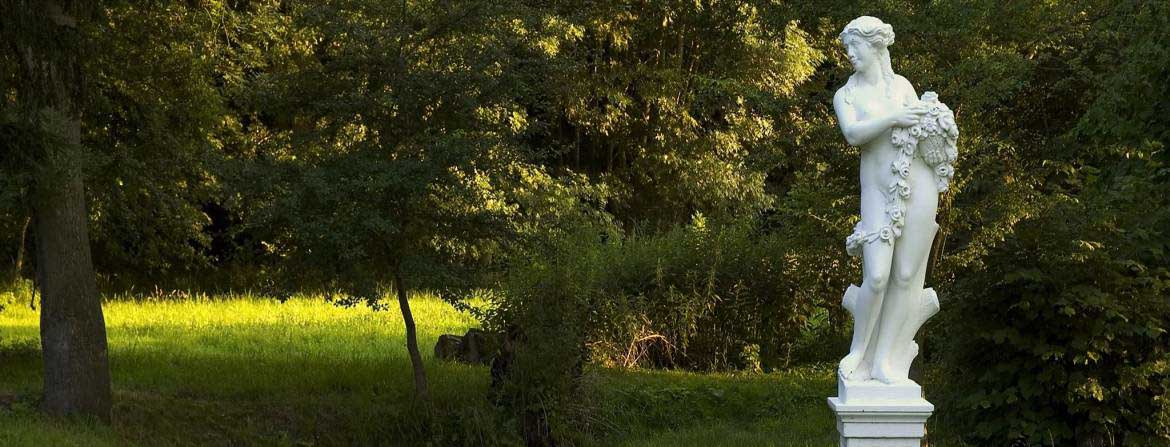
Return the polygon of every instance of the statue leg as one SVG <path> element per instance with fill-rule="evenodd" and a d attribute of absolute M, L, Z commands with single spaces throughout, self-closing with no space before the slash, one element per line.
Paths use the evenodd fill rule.
<path fill-rule="evenodd" d="M 883 305 L 875 342 L 874 361 L 872 368 L 872 377 L 886 383 L 908 380 L 908 371 L 898 367 L 902 364 L 895 357 L 906 350 L 913 341 L 913 332 L 918 328 L 909 329 L 906 324 L 916 318 L 923 290 L 926 263 L 937 227 L 931 214 L 930 218 L 917 222 L 907 222 L 902 235 L 898 240 L 894 249 L 889 285 Z"/>
<path fill-rule="evenodd" d="M 854 322 L 853 335 L 849 353 L 839 364 L 839 374 L 846 379 L 865 380 L 870 375 L 869 368 L 861 368 L 862 363 L 866 360 L 866 353 L 871 351 L 871 341 L 887 289 L 887 280 L 895 247 L 879 240 L 866 244 L 863 250 L 863 281 L 853 309 Z"/>

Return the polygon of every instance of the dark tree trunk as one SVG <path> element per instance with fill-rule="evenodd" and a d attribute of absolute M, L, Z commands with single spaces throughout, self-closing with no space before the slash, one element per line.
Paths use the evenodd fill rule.
<path fill-rule="evenodd" d="M 415 324 L 409 304 L 407 291 L 400 266 L 395 265 L 394 278 L 394 283 L 400 308 L 404 321 L 407 345 L 413 369 L 416 395 L 424 401 L 429 399 L 428 387 L 425 368 L 419 351 Z"/>
<path fill-rule="evenodd" d="M 44 410 L 53 416 L 88 415 L 108 422 L 111 417 L 111 386 L 107 355 L 107 342 L 103 315 L 96 285 L 89 244 L 83 182 L 78 176 L 49 191 L 38 190 L 36 200 L 36 241 L 38 281 L 41 291 L 41 319 L 40 326 L 44 364 Z"/>
<path fill-rule="evenodd" d="M 28 230 L 31 222 L 31 217 L 26 218 L 22 227 L 19 239 L 18 249 L 14 265 L 13 279 L 19 279 L 22 277 L 26 243 Z"/>
<path fill-rule="evenodd" d="M 52 46 L 41 46 L 35 41 L 22 46 L 29 82 L 26 92 L 27 99 L 39 105 L 32 121 L 38 123 L 46 134 L 51 135 L 44 148 L 43 164 L 36 174 L 32 197 L 37 283 L 41 292 L 41 331 L 44 371 L 44 411 L 53 416 L 87 415 L 108 422 L 111 417 L 111 390 L 105 327 L 89 246 L 82 160 L 84 155 L 80 139 L 80 114 L 76 101 L 80 87 L 80 73 L 78 39 L 63 38 Z M 50 32 L 76 37 L 76 19 L 55 0 L 34 3 L 38 9 L 28 9 L 25 13 L 42 15 L 34 18 Z"/>

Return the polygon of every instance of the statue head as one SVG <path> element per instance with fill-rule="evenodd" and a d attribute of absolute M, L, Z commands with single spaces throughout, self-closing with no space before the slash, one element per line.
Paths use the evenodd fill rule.
<path fill-rule="evenodd" d="M 895 35 L 891 25 L 884 23 L 880 19 L 870 16 L 862 16 L 850 21 L 839 36 L 843 43 L 847 36 L 856 36 L 876 47 L 885 48 L 893 44 L 895 39 Z"/>
<path fill-rule="evenodd" d="M 839 36 L 841 42 L 856 72 L 867 70 L 872 67 L 880 69 L 883 78 L 886 82 L 887 92 L 891 91 L 894 77 L 891 65 L 888 47 L 894 43 L 895 35 L 891 25 L 884 23 L 880 19 L 869 16 L 861 16 L 848 23 Z"/>

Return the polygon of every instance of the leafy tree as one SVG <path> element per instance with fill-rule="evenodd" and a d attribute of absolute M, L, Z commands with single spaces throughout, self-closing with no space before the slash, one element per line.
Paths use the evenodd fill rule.
<path fill-rule="evenodd" d="M 1166 5 L 1143 2 L 1082 3 L 1072 6 L 1077 13 L 1064 26 L 1061 44 L 1044 49 L 1044 73 L 1056 73 L 1037 94 L 1056 99 L 1062 110 L 1040 110 L 1044 133 L 1036 133 L 1042 149 L 1036 155 L 1047 168 L 1033 211 L 995 246 L 979 258 L 980 267 L 956 279 L 959 296 L 942 327 L 951 335 L 942 358 L 947 372 L 975 372 L 974 380 L 956 382 L 943 373 L 945 399 L 942 413 L 954 432 L 980 442 L 1038 445 L 1153 445 L 1170 439 L 1170 411 L 1163 399 L 1168 386 L 1166 325 L 1168 320 L 1166 236 L 1162 233 L 1168 224 L 1165 117 L 1159 115 L 1157 95 L 1167 75 L 1153 68 L 1165 63 Z"/>
<path fill-rule="evenodd" d="M 249 106 L 251 82 L 266 66 L 287 63 L 289 41 L 277 2 L 200 2 L 171 4 L 131 1 L 108 1 L 94 7 L 92 19 L 78 22 L 86 57 L 80 58 L 84 98 L 81 102 L 82 140 L 90 155 L 87 188 L 93 255 L 100 286 L 126 290 L 153 286 L 172 287 L 181 285 L 217 288 L 213 281 L 225 279 L 218 269 L 235 266 L 230 261 L 242 254 L 232 222 L 241 220 L 239 193 L 229 175 L 235 172 L 226 157 L 250 148 L 246 123 L 256 117 Z M 10 235 L 19 235 L 21 188 L 15 175 L 0 204 L 12 217 Z M 13 258 L 20 244 L 14 236 L 3 239 Z"/>
<path fill-rule="evenodd" d="M 226 6 L 185 4 L 165 5 L 146 2 L 106 1 L 96 16 L 84 29 L 89 45 L 84 67 L 89 92 L 84 113 L 86 145 L 102 158 L 93 173 L 90 189 L 95 260 L 106 285 L 123 289 L 171 283 L 179 276 L 205 272 L 211 265 L 209 236 L 204 230 L 210 223 L 204 205 L 222 201 L 220 160 L 225 116 L 231 116 L 225 104 L 224 88 L 215 86 L 216 65 L 228 57 L 222 54 L 223 16 L 232 14 Z"/>
<path fill-rule="evenodd" d="M 239 41 L 220 41 L 228 19 L 252 24 L 263 23 L 272 14 L 248 16 L 223 4 L 166 5 L 127 1 L 113 1 L 82 7 L 66 5 L 64 10 L 77 17 L 63 34 L 46 27 L 38 11 L 55 6 L 53 2 L 12 2 L 4 8 L 22 12 L 5 19 L 4 33 L 11 45 L 5 52 L 3 134 L 13 149 L 4 151 L 0 165 L 3 181 L 0 199 L 0 212 L 13 217 L 2 222 L 7 235 L 19 235 L 21 226 L 45 200 L 38 188 L 77 194 L 90 212 L 79 223 L 92 237 L 93 261 L 90 265 L 90 242 L 70 244 L 80 252 L 64 255 L 68 262 L 87 265 L 83 277 L 96 273 L 108 283 L 131 288 L 148 281 L 159 283 L 179 273 L 189 274 L 209 266 L 208 217 L 201 208 L 221 199 L 219 151 L 235 129 L 221 126 L 226 112 L 224 101 L 232 86 L 215 82 L 216 72 L 222 78 L 256 62 L 224 50 Z M 69 100 L 69 111 L 78 122 L 78 140 L 70 143 L 45 130 L 54 123 L 37 110 L 59 97 Z M 37 262 L 38 281 L 44 290 L 42 308 L 45 319 L 59 319 L 55 297 L 39 271 L 52 264 L 42 258 Z M 52 64 L 63 64 L 62 77 L 41 76 L 37 70 L 26 70 L 25 50 Z M 72 176 L 85 179 L 84 194 L 56 183 Z M 52 82 L 69 82 L 63 95 L 36 97 L 51 92 Z M 9 240 L 18 260 L 25 244 L 22 236 Z M 97 307 L 97 290 L 92 296 L 75 302 Z M 46 389 L 70 390 L 47 381 Z M 108 417 L 108 388 L 106 384 L 104 417 Z M 100 383 L 87 392 L 102 394 Z M 46 236 L 35 230 L 34 241 Z M 100 306 L 95 317 L 86 317 L 100 322 Z M 75 280 L 81 286 L 92 280 Z"/>
<path fill-rule="evenodd" d="M 1170 206 L 1166 202 L 1168 181 L 1164 165 L 1137 160 L 1126 169 L 1087 180 L 1086 190 L 1075 198 L 1054 198 L 1050 206 L 1019 224 L 1011 236 L 984 259 L 985 268 L 970 272 L 957 282 L 959 296 L 946 316 L 945 368 L 936 395 L 943 399 L 942 427 L 967 439 L 989 444 L 1066 445 L 1152 445 L 1170 439 L 1170 407 L 1163 398 L 1170 389 L 1170 354 L 1167 327 L 1170 322 L 1170 272 L 1165 230 L 1170 224 Z"/>
<path fill-rule="evenodd" d="M 499 4 L 473 1 L 406 2 L 335 1 L 297 7 L 293 15 L 312 41 L 296 57 L 304 62 L 270 74 L 264 82 L 277 92 L 268 106 L 293 126 L 267 128 L 279 143 L 251 160 L 265 207 L 260 216 L 266 240 L 281 259 L 278 268 L 288 287 L 302 289 L 306 283 L 341 292 L 350 301 L 366 301 L 376 306 L 390 282 L 404 317 L 417 394 L 427 397 L 427 382 L 407 296 L 410 285 L 406 272 L 411 262 L 475 262 L 500 238 L 514 231 L 507 218 L 518 210 L 504 193 L 539 172 L 521 158 L 514 140 L 527 124 L 524 111 L 511 101 L 520 86 L 508 48 L 518 45 L 516 32 Z"/>
<path fill-rule="evenodd" d="M 3 126 L 7 144 L 4 170 L 19 173 L 20 188 L 28 191 L 23 199 L 31 211 L 36 251 L 36 282 L 41 293 L 41 335 L 44 364 L 44 411 L 56 416 L 87 415 L 109 422 L 111 415 L 111 391 L 105 328 L 89 245 L 85 191 L 85 173 L 90 153 L 82 144 L 82 116 L 81 46 L 77 20 L 85 20 L 91 11 L 76 2 L 41 1 L 11 1 L 2 3 L 4 14 L 0 35 L 7 44 L 1 60 L 16 73 L 7 70 L 0 91 L 4 93 Z"/>
<path fill-rule="evenodd" d="M 1163 69 L 1170 60 L 1170 5 L 1161 2 L 1121 1 L 1108 11 L 1089 31 L 1086 39 L 1092 46 L 1084 50 L 1084 58 L 1092 63 L 1095 90 L 1088 108 L 1078 122 L 1075 131 L 1079 137 L 1102 143 L 1125 143 L 1131 147 L 1152 143 L 1163 149 L 1170 144 L 1170 118 L 1165 101 L 1156 100 L 1170 95 L 1170 74 Z"/>
<path fill-rule="evenodd" d="M 527 142 L 546 151 L 542 163 L 559 170 L 588 174 L 594 182 L 605 184 L 616 193 L 609 210 L 627 224 L 647 220 L 652 224 L 684 224 L 696 211 L 715 217 L 760 211 L 773 203 L 764 189 L 764 173 L 776 163 L 787 123 L 799 119 L 790 114 L 794 88 L 809 77 L 822 55 L 810 46 L 805 33 L 793 22 L 769 22 L 762 19 L 777 7 L 771 2 L 624 1 L 620 2 L 553 2 L 541 11 L 546 15 L 534 27 L 552 35 L 539 43 L 549 57 L 538 70 L 547 81 L 524 100 L 534 123 Z"/>

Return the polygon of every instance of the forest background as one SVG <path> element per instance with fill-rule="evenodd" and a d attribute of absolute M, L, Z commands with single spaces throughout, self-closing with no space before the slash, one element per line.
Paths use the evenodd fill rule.
<path fill-rule="evenodd" d="M 956 179 L 942 199 L 927 284 L 939 290 L 943 313 L 924 328 L 922 366 L 914 374 L 939 393 L 940 419 L 973 443 L 1147 442 L 1170 439 L 1170 312 L 1170 171 L 1166 146 L 1170 136 L 1170 5 L 1144 1 L 873 1 L 860 8 L 852 2 L 718 1 L 193 1 L 175 2 L 108 1 L 84 11 L 74 36 L 29 36 L 10 18 L 2 34 L 13 46 L 0 55 L 0 259 L 10 260 L 10 288 L 36 277 L 35 188 L 61 158 L 83 178 L 94 272 L 103 293 L 133 297 L 174 290 L 219 293 L 244 290 L 279 297 L 318 292 L 341 304 L 382 305 L 388 291 L 428 290 L 477 316 L 484 328 L 515 340 L 514 372 L 502 390 L 526 427 L 550 423 L 563 440 L 587 411 L 570 406 L 581 389 L 581 365 L 771 371 L 833 360 L 847 345 L 850 323 L 838 300 L 861 268 L 843 249 L 857 217 L 857 149 L 846 146 L 831 112 L 831 95 L 852 73 L 836 38 L 844 24 L 858 15 L 875 15 L 894 26 L 893 66 L 920 91 L 935 91 L 954 111 L 961 131 Z M 43 136 L 22 117 L 20 41 L 77 39 L 80 146 L 68 148 Z"/>

